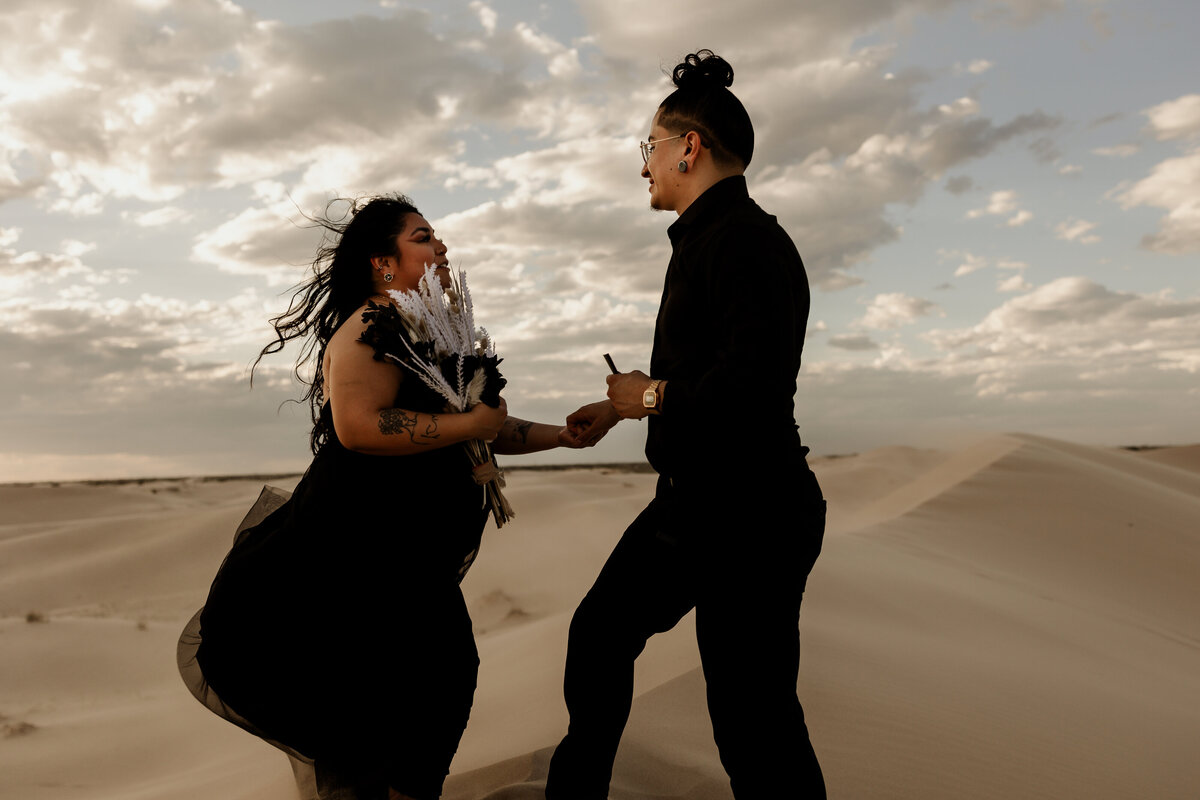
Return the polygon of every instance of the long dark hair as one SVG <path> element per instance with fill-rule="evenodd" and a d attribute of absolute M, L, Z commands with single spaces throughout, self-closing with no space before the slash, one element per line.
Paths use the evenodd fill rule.
<path fill-rule="evenodd" d="M 306 339 L 293 369 L 297 379 L 308 387 L 302 399 L 309 403 L 313 422 L 310 445 L 314 455 L 328 438 L 329 432 L 321 417 L 324 395 L 323 355 L 328 342 L 336 331 L 374 292 L 369 259 L 397 253 L 397 237 L 404 231 L 408 214 L 420 213 L 411 200 L 400 193 L 359 199 L 338 198 L 328 203 L 324 213 L 307 217 L 313 225 L 324 229 L 324 235 L 311 266 L 312 277 L 296 286 L 287 311 L 270 320 L 277 338 L 262 349 L 251 370 L 251 376 L 263 356 L 279 352 L 289 340 Z M 315 368 L 311 382 L 304 377 L 303 370 L 316 353 Z M 334 208 L 345 205 L 345 211 L 335 215 Z"/>
<path fill-rule="evenodd" d="M 726 60 L 706 49 L 688 55 L 672 71 L 672 79 L 677 89 L 659 105 L 658 123 L 673 134 L 681 134 L 694 129 L 717 163 L 727 165 L 738 163 L 744 168 L 749 165 L 754 149 L 754 132 L 749 116 L 741 102 L 728 88 L 733 82 L 733 68 Z"/>

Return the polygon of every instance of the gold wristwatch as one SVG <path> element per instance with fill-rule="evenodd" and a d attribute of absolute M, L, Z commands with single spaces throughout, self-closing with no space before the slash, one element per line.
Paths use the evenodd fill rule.
<path fill-rule="evenodd" d="M 643 404 L 645 408 L 652 410 L 657 409 L 660 401 L 658 393 L 658 389 L 661 379 L 652 379 L 648 387 L 643 394 Z"/>

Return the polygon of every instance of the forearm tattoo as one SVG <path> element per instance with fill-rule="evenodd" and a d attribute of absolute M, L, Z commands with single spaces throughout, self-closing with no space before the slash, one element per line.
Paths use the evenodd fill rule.
<path fill-rule="evenodd" d="M 527 443 L 530 430 L 533 426 L 533 422 L 512 418 L 505 420 L 505 428 L 508 432 L 508 439 L 515 441 L 519 438 L 522 445 Z"/>
<path fill-rule="evenodd" d="M 437 432 L 438 426 L 438 415 L 429 415 L 430 421 L 422 431 L 417 431 L 420 423 L 418 414 L 408 412 L 402 409 L 392 408 L 381 412 L 378 425 L 381 432 L 386 435 L 394 435 L 407 433 L 414 444 L 425 445 L 429 443 L 419 439 L 437 439 L 441 435 Z"/>

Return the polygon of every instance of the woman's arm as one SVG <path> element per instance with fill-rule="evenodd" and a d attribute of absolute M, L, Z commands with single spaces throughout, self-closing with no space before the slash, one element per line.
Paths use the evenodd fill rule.
<path fill-rule="evenodd" d="M 530 453 L 554 448 L 565 445 L 562 435 L 566 428 L 562 426 L 532 422 L 509 416 L 504 422 L 493 444 L 493 451 L 498 454 L 515 455 Z"/>
<path fill-rule="evenodd" d="M 501 454 L 524 454 L 559 447 L 566 447 L 576 449 L 594 446 L 621 418 L 614 409 L 610 401 L 604 400 L 584 406 L 568 416 L 564 426 L 532 422 L 509 416 L 505 422 L 493 446 L 495 452 Z"/>
<path fill-rule="evenodd" d="M 366 326 L 358 312 L 333 335 L 326 349 L 324 370 L 328 397 L 332 404 L 333 422 L 338 438 L 347 449 L 372 455 L 404 455 L 422 452 L 473 439 L 494 440 L 499 433 L 507 415 L 503 400 L 497 410 L 481 404 L 465 413 L 427 413 L 395 408 L 392 404 L 403 379 L 417 380 L 415 376 L 405 376 L 400 365 L 374 360 L 372 347 L 357 340 Z"/>

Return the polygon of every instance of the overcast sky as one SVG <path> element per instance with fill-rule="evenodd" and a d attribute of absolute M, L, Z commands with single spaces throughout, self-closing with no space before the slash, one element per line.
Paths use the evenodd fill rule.
<path fill-rule="evenodd" d="M 572 3 L 246 0 L 6 0 L 0 13 L 0 347 L 7 390 L 0 411 L 0 481 L 298 471 L 307 464 L 308 409 L 279 403 L 301 392 L 289 379 L 295 350 L 264 359 L 251 390 L 248 370 L 317 244 L 301 217 L 337 197 L 398 190 L 412 195 L 470 277 L 478 319 L 494 333 L 509 381 L 508 408 L 519 417 L 552 420 L 604 394 L 604 351 L 623 369 L 646 368 L 673 213 L 651 212 L 637 145 L 670 84 L 664 73 L 685 54 L 707 46 L 730 60 L 758 139 L 748 178 L 752 195 L 788 229 L 805 260 L 814 293 L 796 414 L 803 439 L 818 454 L 848 453 L 891 444 L 938 446 L 973 432 L 1021 431 L 1104 445 L 1200 441 L 1200 5 L 1193 0 L 856 0 L 852 2 L 583 0 Z M 540 460 L 640 460 L 644 427 L 629 421 L 596 448 Z M 752 405 L 716 410 L 709 435 L 741 435 L 754 425 Z M 755 263 L 729 263 L 729 280 L 755 280 Z"/>

